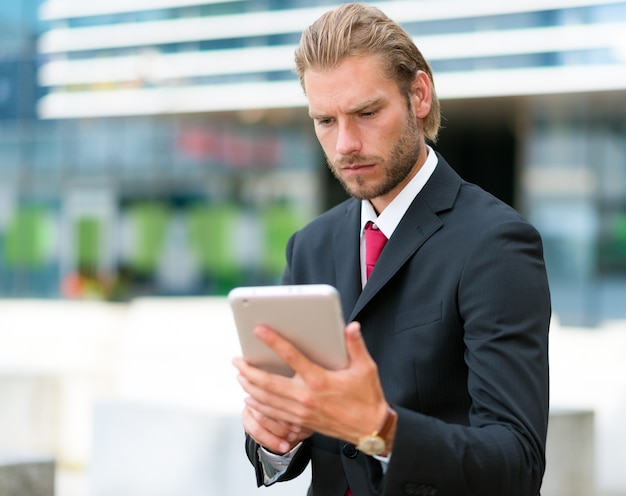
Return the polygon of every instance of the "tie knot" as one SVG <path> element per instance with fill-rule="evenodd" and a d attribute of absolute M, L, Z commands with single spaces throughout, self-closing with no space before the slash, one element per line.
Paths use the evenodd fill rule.
<path fill-rule="evenodd" d="M 368 279 L 387 241 L 386 236 L 370 220 L 365 227 L 365 247 L 366 269 L 367 277 Z"/>

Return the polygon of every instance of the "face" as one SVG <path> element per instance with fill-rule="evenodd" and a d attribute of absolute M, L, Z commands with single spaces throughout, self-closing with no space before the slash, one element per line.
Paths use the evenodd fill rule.
<path fill-rule="evenodd" d="M 309 103 L 309 112 L 314 121 L 315 131 L 325 153 L 330 169 L 351 196 L 360 199 L 368 199 L 379 213 L 388 205 L 417 172 L 426 158 L 426 154 L 421 126 L 425 107 L 430 105 L 423 88 L 424 78 L 418 76 L 408 103 L 406 95 L 402 94 L 396 82 L 385 77 L 382 64 L 377 56 L 348 57 L 336 67 L 329 70 L 307 70 L 304 80 Z"/>

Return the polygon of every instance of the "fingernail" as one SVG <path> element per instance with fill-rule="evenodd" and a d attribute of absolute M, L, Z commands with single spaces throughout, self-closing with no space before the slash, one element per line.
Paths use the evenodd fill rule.
<path fill-rule="evenodd" d="M 263 337 L 267 336 L 267 331 L 265 327 L 263 326 L 256 326 L 254 330 L 254 334 L 258 337 Z"/>

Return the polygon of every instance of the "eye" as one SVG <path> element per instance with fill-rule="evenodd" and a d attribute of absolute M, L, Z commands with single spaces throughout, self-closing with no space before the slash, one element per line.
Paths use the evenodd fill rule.
<path fill-rule="evenodd" d="M 316 120 L 316 124 L 323 127 L 326 126 L 328 126 L 333 123 L 333 119 L 331 118 L 319 118 L 317 119 Z"/>

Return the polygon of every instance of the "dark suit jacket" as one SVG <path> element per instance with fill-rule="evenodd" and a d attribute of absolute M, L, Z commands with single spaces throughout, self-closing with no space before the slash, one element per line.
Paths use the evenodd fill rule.
<path fill-rule="evenodd" d="M 359 252 L 360 201 L 350 199 L 317 218 L 289 239 L 284 284 L 327 283 L 338 287 L 346 321 L 359 320 L 368 349 L 377 363 L 386 398 L 398 412 L 399 417 L 392 457 L 384 476 L 378 461 L 355 450 L 353 445 L 317 434 L 305 442 L 281 480 L 288 480 L 300 474 L 311 460 L 313 478 L 308 496 L 344 496 L 348 483 L 355 496 L 383 495 L 496 496 L 538 495 L 543 473 L 548 410 L 548 332 L 550 316 L 550 299 L 539 234 L 517 212 L 474 185 L 464 182 L 440 156 L 437 168 L 408 210 L 385 247 L 365 288 L 361 290 Z M 247 437 L 247 454 L 256 467 L 259 485 L 263 481 L 255 443 Z"/>

